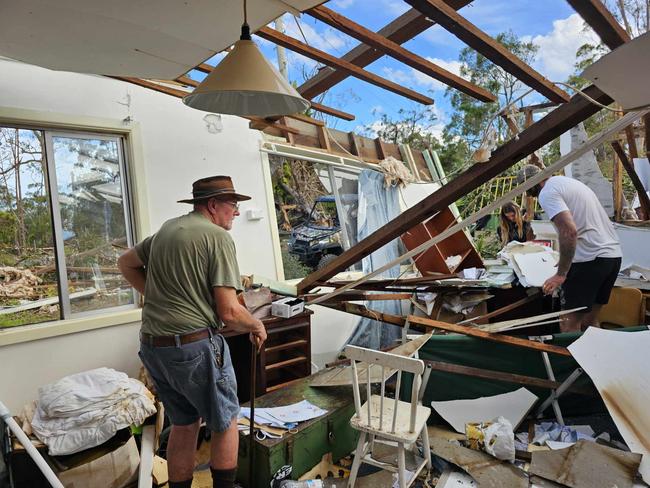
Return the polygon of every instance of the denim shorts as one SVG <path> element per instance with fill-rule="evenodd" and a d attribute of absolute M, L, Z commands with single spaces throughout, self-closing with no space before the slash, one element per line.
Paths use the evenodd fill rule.
<path fill-rule="evenodd" d="M 217 432 L 225 431 L 239 412 L 236 379 L 228 346 L 223 336 L 215 332 L 210 338 L 178 346 L 156 347 L 141 342 L 139 355 L 145 367 L 151 376 L 158 394 L 172 425 L 189 425 L 202 418 L 210 430 Z"/>

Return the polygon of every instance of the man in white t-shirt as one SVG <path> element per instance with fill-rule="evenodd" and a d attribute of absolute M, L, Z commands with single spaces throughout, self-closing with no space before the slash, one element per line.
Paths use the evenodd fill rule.
<path fill-rule="evenodd" d="M 544 180 L 529 190 L 527 195 L 538 197 L 541 206 L 556 228 L 559 237 L 560 257 L 556 274 L 544 282 L 543 289 L 544 294 L 552 294 L 559 286 L 562 303 L 562 308 L 566 310 L 581 307 L 587 307 L 584 311 L 564 315 L 560 329 L 564 332 L 585 330 L 588 326 L 599 326 L 597 317 L 602 305 L 607 303 L 620 268 L 622 255 L 618 237 L 612 224 L 594 192 L 584 184 L 574 179 L 563 176 L 553 176 Z M 517 175 L 519 184 L 539 173 L 541 168 L 527 164 Z"/>

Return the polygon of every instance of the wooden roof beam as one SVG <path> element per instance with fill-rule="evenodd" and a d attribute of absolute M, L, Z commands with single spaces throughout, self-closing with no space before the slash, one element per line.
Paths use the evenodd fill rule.
<path fill-rule="evenodd" d="M 431 20 L 416 10 L 412 8 L 382 28 L 377 33 L 398 44 L 408 41 L 434 24 Z M 348 77 L 348 73 L 325 67 L 314 76 L 298 87 L 298 91 L 306 98 L 312 98 L 326 91 Z M 381 58 L 384 53 L 364 44 L 360 44 L 344 55 L 342 59 L 362 68 Z M 445 0 L 449 6 L 457 10 L 468 4 L 473 0 Z"/>
<path fill-rule="evenodd" d="M 474 190 L 490 179 L 498 175 L 571 128 L 599 111 L 599 107 L 578 94 L 573 96 L 569 102 L 560 106 L 519 134 L 518 138 L 510 140 L 495 150 L 487 162 L 472 166 L 445 185 L 349 249 L 345 251 L 325 267 L 310 274 L 297 285 L 300 294 L 313 288 L 316 283 L 327 280 L 402 234 L 417 224 L 453 203 L 458 199 Z M 603 104 L 612 103 L 612 99 L 593 85 L 584 90 L 586 94 Z"/>
<path fill-rule="evenodd" d="M 306 11 L 306 13 L 340 31 L 368 45 L 437 80 L 483 102 L 496 102 L 497 97 L 483 88 L 472 83 L 404 48 L 395 42 L 360 25 L 340 14 L 324 6 L 321 5 Z"/>
<path fill-rule="evenodd" d="M 497 65 L 552 101 L 560 103 L 566 102 L 570 99 L 569 95 L 509 51 L 500 43 L 476 27 L 442 0 L 404 0 L 425 15 L 438 23 L 461 40 Z"/>
<path fill-rule="evenodd" d="M 605 45 L 612 49 L 616 48 L 630 40 L 630 36 L 622 26 L 617 21 L 604 4 L 599 0 L 566 0 L 574 9 L 596 33 Z"/>
<path fill-rule="evenodd" d="M 268 27 L 262 27 L 255 34 L 269 41 L 334 68 L 345 72 L 362 80 L 425 105 L 430 105 L 434 103 L 433 99 L 385 79 L 373 73 L 367 71 L 349 62 L 312 47 L 300 41 Z"/>
<path fill-rule="evenodd" d="M 316 111 L 324 113 L 347 121 L 351 121 L 355 119 L 355 115 L 315 102 L 311 102 L 311 108 Z M 197 81 L 192 79 L 187 76 L 180 76 L 174 80 L 178 82 L 188 86 L 196 87 L 201 83 Z"/>

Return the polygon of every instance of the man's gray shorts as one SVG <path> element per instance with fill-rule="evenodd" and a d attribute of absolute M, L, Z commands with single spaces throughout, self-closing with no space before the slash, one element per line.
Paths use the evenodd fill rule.
<path fill-rule="evenodd" d="M 211 431 L 221 432 L 227 429 L 239 411 L 236 379 L 227 343 L 223 337 L 215 332 L 210 338 L 178 346 L 155 347 L 141 342 L 139 356 L 153 380 L 159 396 L 172 425 L 190 425 L 201 417 Z"/>

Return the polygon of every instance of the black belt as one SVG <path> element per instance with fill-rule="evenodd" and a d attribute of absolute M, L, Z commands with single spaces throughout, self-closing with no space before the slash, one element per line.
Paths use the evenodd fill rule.
<path fill-rule="evenodd" d="M 210 337 L 210 330 L 206 328 L 207 329 L 201 329 L 197 331 L 180 335 L 162 336 L 155 336 L 142 332 L 140 334 L 140 339 L 142 343 L 155 347 L 166 347 L 182 345 L 206 339 Z"/>

